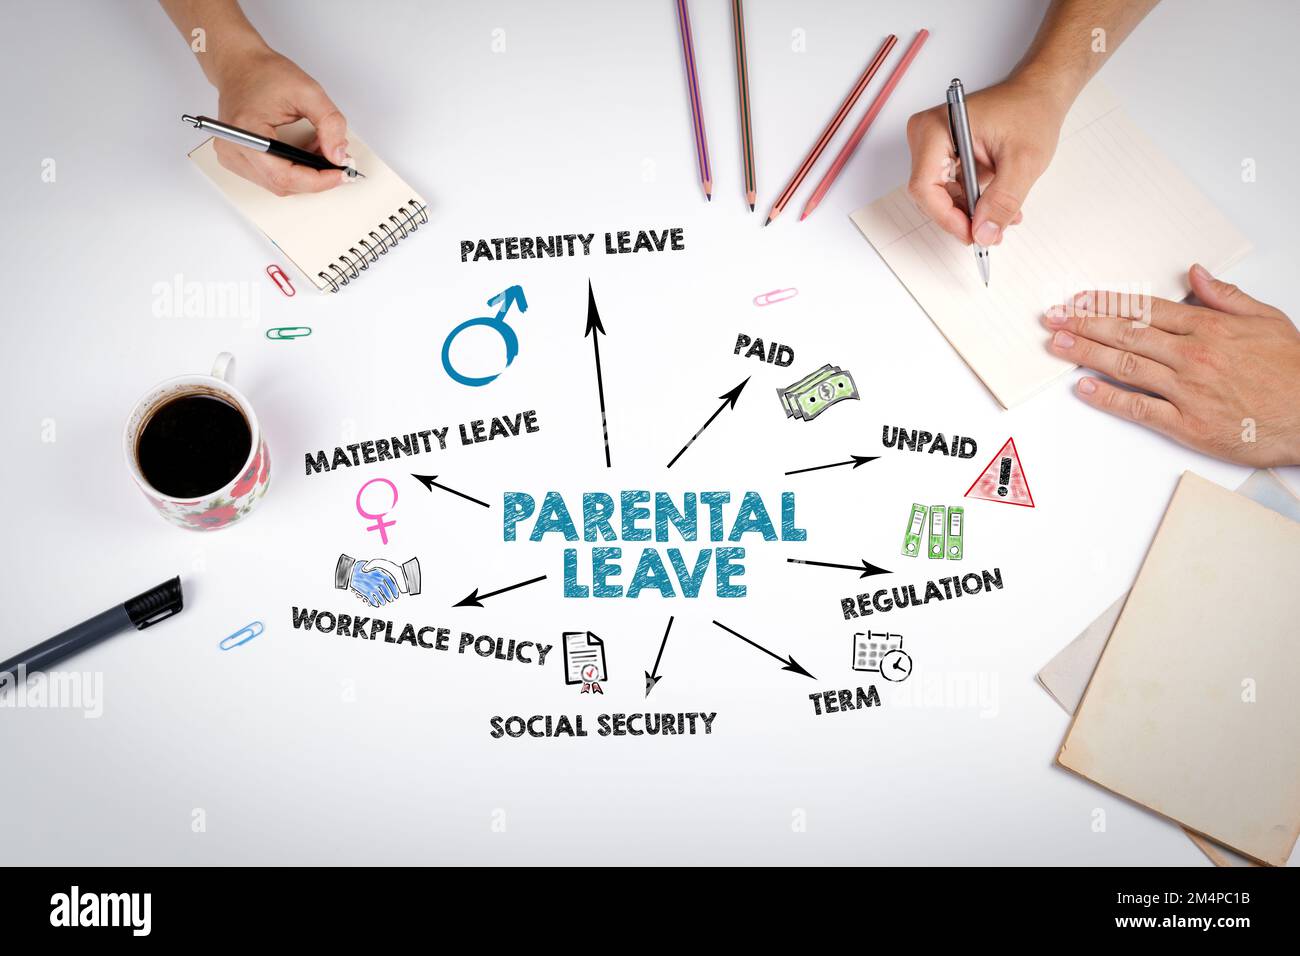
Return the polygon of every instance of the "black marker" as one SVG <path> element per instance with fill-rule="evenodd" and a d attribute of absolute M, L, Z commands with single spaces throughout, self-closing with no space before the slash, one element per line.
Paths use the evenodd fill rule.
<path fill-rule="evenodd" d="M 181 119 L 197 128 L 209 131 L 214 135 L 241 146 L 282 158 L 296 164 L 319 170 L 336 170 L 346 172 L 349 178 L 365 176 L 354 168 L 335 164 L 322 156 L 274 139 L 258 135 L 204 116 L 193 116 L 186 114 Z"/>
<path fill-rule="evenodd" d="M 59 661 L 131 627 L 141 630 L 179 612 L 184 607 L 180 577 L 175 577 L 159 585 L 87 620 L 1 663 L 0 674 L 42 670 Z"/>

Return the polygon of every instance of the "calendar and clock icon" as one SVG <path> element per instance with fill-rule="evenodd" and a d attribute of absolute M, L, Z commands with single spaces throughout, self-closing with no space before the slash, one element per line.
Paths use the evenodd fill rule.
<path fill-rule="evenodd" d="M 861 632 L 853 634 L 853 670 L 879 673 L 883 679 L 893 682 L 904 681 L 912 672 L 912 659 L 902 648 L 903 638 L 898 634 L 874 632 Z"/>

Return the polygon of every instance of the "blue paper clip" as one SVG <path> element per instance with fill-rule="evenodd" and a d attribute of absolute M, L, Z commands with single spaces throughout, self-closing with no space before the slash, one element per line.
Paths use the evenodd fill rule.
<path fill-rule="evenodd" d="M 235 648 L 260 635 L 264 629 L 262 622 L 256 620 L 223 639 L 219 644 L 219 649 L 225 651 Z"/>
<path fill-rule="evenodd" d="M 310 335 L 312 331 L 310 327 L 279 327 L 266 330 L 266 338 L 273 340 L 290 340 Z"/>

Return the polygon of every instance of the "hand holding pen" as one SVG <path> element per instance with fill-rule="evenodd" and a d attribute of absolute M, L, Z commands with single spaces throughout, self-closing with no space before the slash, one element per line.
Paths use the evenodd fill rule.
<path fill-rule="evenodd" d="M 915 202 L 937 225 L 963 242 L 993 248 L 1001 242 L 1007 228 L 1022 221 L 1021 206 L 1039 177 L 1044 173 L 1056 148 L 1066 105 L 1028 85 L 1014 80 L 965 96 L 980 195 L 972 219 L 967 205 L 958 158 L 954 148 L 946 103 L 912 116 L 906 129 L 913 162 L 908 191 Z"/>
<path fill-rule="evenodd" d="M 336 164 L 319 154 L 267 136 L 259 135 L 247 130 L 201 115 L 184 114 L 180 119 L 198 129 L 209 132 L 216 138 L 238 146 L 285 160 L 295 165 L 318 171 L 329 171 L 343 173 L 347 179 L 364 178 L 363 174 L 352 166 Z"/>
<path fill-rule="evenodd" d="M 347 121 L 320 85 L 297 65 L 268 46 L 233 0 L 211 0 L 201 4 L 177 0 L 160 0 L 218 94 L 218 121 L 267 140 L 274 140 L 277 128 L 306 117 L 316 130 L 316 141 L 307 145 L 308 152 L 317 152 L 336 166 L 350 166 L 346 141 Z M 327 190 L 350 180 L 337 169 L 321 170 L 219 137 L 214 148 L 223 167 L 280 196 Z M 201 49 L 192 45 L 196 30 L 201 30 L 204 41 Z"/>
<path fill-rule="evenodd" d="M 316 129 L 316 142 L 308 145 L 307 152 L 316 152 L 340 166 L 349 166 L 346 136 L 347 125 L 344 117 L 317 82 L 286 58 L 270 50 L 248 57 L 237 75 L 219 86 L 219 120 L 267 139 L 275 139 L 276 128 L 306 117 Z M 216 144 L 218 159 L 224 167 L 280 196 L 327 190 L 347 181 L 346 175 L 337 170 L 320 170 L 297 164 L 272 153 L 246 148 L 219 137 Z"/>

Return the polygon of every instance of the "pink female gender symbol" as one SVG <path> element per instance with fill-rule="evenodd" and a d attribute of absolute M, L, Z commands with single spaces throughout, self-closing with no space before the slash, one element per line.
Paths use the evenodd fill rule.
<path fill-rule="evenodd" d="M 356 499 L 356 510 L 364 518 L 375 520 L 376 524 L 367 527 L 366 531 L 379 531 L 383 545 L 388 543 L 386 528 L 395 525 L 396 521 L 385 521 L 383 516 L 387 514 L 387 510 L 382 511 L 378 514 L 372 514 L 363 509 L 361 502 L 361 498 L 366 488 L 375 483 L 383 483 L 389 486 L 392 492 L 392 501 L 388 510 L 394 507 L 398 499 L 398 492 L 396 486 L 389 480 L 385 478 L 377 478 L 367 481 L 359 490 Z"/>

